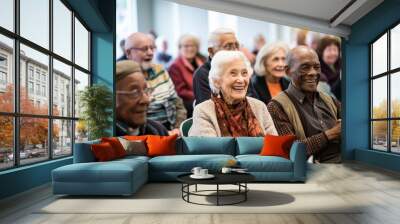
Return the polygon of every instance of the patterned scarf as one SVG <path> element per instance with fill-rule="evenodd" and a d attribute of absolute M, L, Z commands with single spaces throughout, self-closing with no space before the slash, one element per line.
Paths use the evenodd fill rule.
<path fill-rule="evenodd" d="M 259 122 L 256 118 L 246 98 L 238 104 L 234 105 L 228 105 L 223 99 L 223 98 L 216 95 L 212 95 L 211 99 L 215 104 L 216 114 L 221 132 L 221 136 L 230 136 L 234 137 L 245 136 L 249 136 L 254 137 L 259 136 L 263 136 L 263 132 L 260 126 Z"/>

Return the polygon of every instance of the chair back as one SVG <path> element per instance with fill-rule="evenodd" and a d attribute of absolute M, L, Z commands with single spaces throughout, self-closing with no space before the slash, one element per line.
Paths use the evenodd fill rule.
<path fill-rule="evenodd" d="M 188 135 L 188 133 L 192 125 L 193 119 L 194 118 L 189 118 L 185 120 L 181 123 L 180 128 L 180 132 L 182 137 L 187 137 Z"/>

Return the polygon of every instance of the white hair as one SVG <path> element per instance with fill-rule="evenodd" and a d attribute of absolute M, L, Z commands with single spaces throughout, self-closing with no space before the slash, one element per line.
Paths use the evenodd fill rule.
<path fill-rule="evenodd" d="M 249 76 L 252 74 L 253 70 L 249 61 L 245 55 L 240 51 L 231 51 L 221 50 L 223 51 L 218 51 L 213 57 L 211 61 L 211 68 L 209 72 L 209 82 L 210 88 L 213 93 L 217 94 L 221 91 L 220 90 L 219 88 L 215 86 L 215 81 L 219 80 L 223 74 L 226 65 L 234 61 L 238 60 L 242 60 L 244 63 L 247 69 Z"/>
<path fill-rule="evenodd" d="M 259 76 L 265 76 L 267 72 L 265 66 L 265 59 L 269 57 L 280 50 L 282 50 L 286 53 L 284 54 L 287 55 L 289 51 L 289 48 L 287 44 L 283 42 L 275 42 L 277 43 L 268 44 L 263 46 L 259 51 L 256 57 L 256 61 L 254 67 L 255 73 Z"/>
<path fill-rule="evenodd" d="M 181 36 L 180 37 L 178 41 L 178 47 L 180 48 L 183 42 L 190 41 L 191 41 L 195 44 L 198 49 L 200 48 L 200 41 L 195 35 L 189 34 L 185 34 Z"/>
<path fill-rule="evenodd" d="M 229 28 L 217 28 L 209 34 L 208 41 L 208 47 L 211 48 L 216 47 L 220 45 L 220 40 L 219 40 L 221 35 L 226 34 L 231 34 L 236 36 L 234 30 L 233 30 Z"/>

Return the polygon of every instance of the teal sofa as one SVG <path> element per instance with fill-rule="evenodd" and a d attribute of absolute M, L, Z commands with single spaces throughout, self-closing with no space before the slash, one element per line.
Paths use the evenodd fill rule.
<path fill-rule="evenodd" d="M 96 162 L 89 145 L 100 142 L 96 141 L 75 144 L 74 163 L 52 170 L 52 185 L 54 194 L 81 195 L 132 195 L 142 186 L 149 181 L 153 182 L 176 181 L 176 177 L 181 174 L 190 172 L 192 168 L 198 166 L 209 169 L 210 172 L 218 172 L 226 165 L 228 160 L 236 160 L 241 168 L 246 168 L 260 182 L 304 182 L 306 178 L 306 156 L 305 145 L 299 142 L 293 143 L 290 153 L 290 159 L 273 156 L 262 156 L 258 155 L 263 145 L 263 137 L 241 137 L 237 138 L 227 137 L 184 137 L 177 140 L 176 146 L 177 155 L 151 157 L 141 156 L 129 156 L 121 159 L 105 162 Z"/>

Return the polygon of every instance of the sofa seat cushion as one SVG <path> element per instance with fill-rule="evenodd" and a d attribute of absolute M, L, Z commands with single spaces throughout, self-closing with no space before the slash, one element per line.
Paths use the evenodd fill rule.
<path fill-rule="evenodd" d="M 292 161 L 289 160 L 282 157 L 272 156 L 249 155 L 239 155 L 235 157 L 238 161 L 241 168 L 247 168 L 249 172 L 293 172 L 293 165 Z"/>
<path fill-rule="evenodd" d="M 177 154 L 190 155 L 199 155 L 218 154 L 235 155 L 235 138 L 231 137 L 216 137 L 194 136 L 189 137 L 184 137 L 177 141 Z"/>
<path fill-rule="evenodd" d="M 200 167 L 205 168 L 210 170 L 208 171 L 214 172 L 218 171 L 226 164 L 228 160 L 232 160 L 236 159 L 230 155 L 212 154 L 206 154 L 202 155 L 183 155 L 165 156 L 161 156 L 155 157 L 149 160 L 149 170 L 153 172 L 157 171 L 170 172 L 191 172 L 192 167 Z"/>
<path fill-rule="evenodd" d="M 146 156 L 130 155 L 130 156 L 126 156 L 126 157 L 115 160 L 112 162 L 121 161 L 125 161 L 130 162 L 128 161 L 136 160 L 145 162 L 149 162 L 147 161 L 151 158 Z"/>
<path fill-rule="evenodd" d="M 130 160 L 119 160 L 104 162 L 79 163 L 67 165 L 56 169 L 52 171 L 53 177 L 53 181 L 64 182 L 131 182 L 134 175 L 135 177 L 135 173 L 146 172 L 147 170 L 147 162 L 137 159 L 132 159 Z"/>

